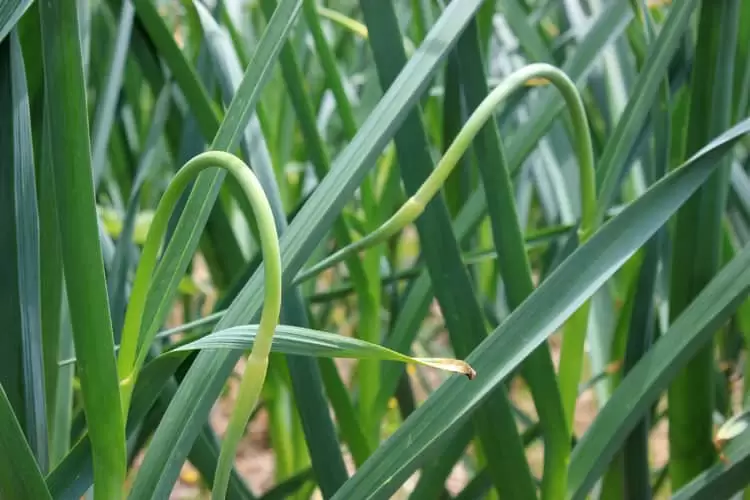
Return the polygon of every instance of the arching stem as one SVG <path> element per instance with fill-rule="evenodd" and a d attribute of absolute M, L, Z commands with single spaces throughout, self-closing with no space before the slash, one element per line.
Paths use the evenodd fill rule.
<path fill-rule="evenodd" d="M 387 221 L 375 231 L 352 244 L 339 250 L 297 276 L 294 283 L 305 281 L 339 262 L 352 253 L 383 242 L 417 219 L 424 209 L 441 188 L 486 122 L 491 119 L 497 106 L 511 94 L 531 81 L 546 79 L 560 91 L 571 114 L 574 136 L 574 145 L 580 172 L 581 220 L 578 231 L 579 244 L 583 244 L 597 228 L 597 212 L 594 158 L 589 127 L 582 100 L 575 85 L 562 70 L 545 63 L 537 63 L 521 68 L 504 79 L 482 102 L 472 114 L 432 173 L 416 193 Z M 588 300 L 568 320 L 562 348 L 559 379 L 561 397 L 568 429 L 572 429 L 572 422 L 578 391 L 590 304 Z"/>
<path fill-rule="evenodd" d="M 118 361 L 118 372 L 123 413 L 126 418 L 136 379 L 156 332 L 156 328 L 142 329 L 142 322 L 148 291 L 170 217 L 181 194 L 191 181 L 203 170 L 214 167 L 224 168 L 234 175 L 251 204 L 258 225 L 265 273 L 265 298 L 258 333 L 247 361 L 236 403 L 222 445 L 213 488 L 213 498 L 225 498 L 229 478 L 236 449 L 248 419 L 257 402 L 264 382 L 274 331 L 278 323 L 281 304 L 281 264 L 279 243 L 271 208 L 260 184 L 250 168 L 240 159 L 229 153 L 218 151 L 209 151 L 194 157 L 181 168 L 170 183 L 159 203 L 149 230 L 137 270 L 130 301 L 126 315 Z"/>
<path fill-rule="evenodd" d="M 530 81 L 541 79 L 549 80 L 561 93 L 571 114 L 574 130 L 576 156 L 579 160 L 582 215 L 579 231 L 579 239 L 584 240 L 594 231 L 596 220 L 596 195 L 594 161 L 589 127 L 582 100 L 574 84 L 562 70 L 545 63 L 527 65 L 507 77 L 485 98 L 472 114 L 441 159 L 432 173 L 416 193 L 387 221 L 376 230 L 350 245 L 341 249 L 298 275 L 293 283 L 300 283 L 316 275 L 339 262 L 350 254 L 383 242 L 400 231 L 419 217 L 426 206 L 441 188 L 486 122 L 493 117 L 495 110 L 507 97 Z"/>

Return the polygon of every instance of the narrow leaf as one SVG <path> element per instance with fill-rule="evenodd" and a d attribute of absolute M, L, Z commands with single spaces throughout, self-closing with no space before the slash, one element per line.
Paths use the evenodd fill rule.
<path fill-rule="evenodd" d="M 359 339 L 301 327 L 278 325 L 272 344 L 273 351 L 292 355 L 337 358 L 370 359 L 418 364 L 465 375 L 472 380 L 476 375 L 473 369 L 463 361 L 444 358 L 424 358 L 408 356 L 379 345 Z M 177 352 L 188 350 L 220 349 L 246 350 L 251 348 L 258 329 L 258 325 L 247 325 L 234 327 L 217 331 L 190 343 L 176 348 Z"/>
<path fill-rule="evenodd" d="M 23 57 L 17 31 L 13 30 L 10 36 L 11 83 L 13 99 L 14 165 L 14 182 L 18 278 L 18 292 L 21 317 L 21 331 L 23 351 L 23 370 L 24 374 L 26 431 L 30 445 L 43 472 L 47 471 L 48 455 L 48 444 L 43 346 L 41 325 L 40 240 L 30 110 Z"/>
<path fill-rule="evenodd" d="M 40 470 L 24 437 L 23 432 L 2 386 L 0 384 L 0 451 L 0 495 L 5 498 L 13 499 L 17 498 L 52 499 Z"/>
<path fill-rule="evenodd" d="M 750 118 L 727 131 L 704 148 L 683 166 L 657 184 L 606 224 L 584 245 L 577 250 L 567 259 L 466 359 L 477 372 L 477 379 L 470 384 L 457 378 L 447 381 L 389 438 L 342 488 L 334 498 L 348 498 L 352 495 L 388 495 L 423 462 L 428 452 L 435 452 L 441 437 L 465 421 L 486 397 L 542 342 L 553 332 L 615 272 L 679 207 L 709 176 L 715 164 L 742 136 L 750 131 Z"/>
<path fill-rule="evenodd" d="M 421 48 L 417 50 L 400 76 L 369 116 L 356 137 L 339 156 L 328 174 L 305 204 L 281 239 L 283 276 L 286 283 L 290 282 L 328 229 L 402 121 L 410 109 L 414 106 L 453 43 L 471 17 L 476 0 L 459 0 L 450 4 L 433 28 Z M 147 470 L 152 476 L 149 482 L 144 481 L 140 497 L 169 492 L 198 429 L 197 422 L 204 422 L 239 356 L 237 352 L 216 351 L 199 353 L 164 418 L 175 424 L 166 429 L 157 430 L 134 488 L 139 488 L 140 476 Z M 194 232 L 200 229 L 212 203 L 205 203 L 208 192 L 214 200 L 212 174 L 196 183 L 194 194 L 185 209 L 183 218 L 190 223 L 180 223 L 162 261 L 175 259 L 175 255 L 190 254 L 197 244 Z M 262 302 L 263 272 L 258 270 L 246 284 L 216 329 L 221 329 L 249 322 L 258 311 Z M 259 78 L 254 72 L 258 70 L 251 64 L 245 79 L 227 113 L 228 118 L 233 112 L 232 107 L 237 103 L 238 118 L 225 119 L 226 131 L 214 145 L 230 146 L 236 132 L 234 128 L 245 124 L 244 110 L 252 110 L 253 99 L 245 100 Z M 171 279 L 179 265 L 176 261 L 156 273 L 155 279 Z M 278 50 L 284 37 L 277 32 L 271 40 L 278 42 L 274 50 Z M 154 487 L 159 478 L 164 478 L 164 491 L 156 491 Z M 172 293 L 163 288 L 159 294 L 166 299 Z M 265 59 L 260 77 L 267 67 Z M 279 9 L 289 5 L 285 2 L 280 4 Z"/>
<path fill-rule="evenodd" d="M 8 0 L 0 4 L 0 42 L 2 42 L 8 34 L 15 26 L 24 13 L 32 4 L 34 0 Z"/>
<path fill-rule="evenodd" d="M 750 293 L 750 247 L 747 247 L 723 269 L 673 323 L 670 328 L 626 376 L 575 449 L 570 465 L 568 498 L 585 498 L 586 494 L 628 434 L 663 391 L 698 350 L 706 344 L 717 326 L 725 322 Z"/>
<path fill-rule="evenodd" d="M 99 232 L 93 188 L 86 100 L 76 2 L 41 2 L 40 6 L 46 103 L 49 108 L 51 156 L 54 171 L 62 252 L 73 333 L 80 371 L 80 381 L 88 427 L 92 437 L 97 495 L 105 497 L 120 497 L 124 483 L 126 464 L 125 441 L 115 365 L 113 337 L 105 282 L 102 251 L 98 236 Z"/>

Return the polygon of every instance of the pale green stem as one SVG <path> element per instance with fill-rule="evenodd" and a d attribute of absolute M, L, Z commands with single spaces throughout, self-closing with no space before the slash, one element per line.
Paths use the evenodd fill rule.
<path fill-rule="evenodd" d="M 234 175 L 251 204 L 257 221 L 261 242 L 265 274 L 265 298 L 258 332 L 243 375 L 237 400 L 221 450 L 214 483 L 214 498 L 224 498 L 232 466 L 235 451 L 247 421 L 257 402 L 264 380 L 275 327 L 278 323 L 281 304 L 281 265 L 279 244 L 273 216 L 268 201 L 260 184 L 250 168 L 240 159 L 229 153 L 218 151 L 209 151 L 194 157 L 181 168 L 170 183 L 159 203 L 149 230 L 138 267 L 124 324 L 118 364 L 123 412 L 127 416 L 130 400 L 137 376 L 157 330 L 141 332 L 142 318 L 154 269 L 171 214 L 182 192 L 199 173 L 208 168 L 222 167 Z"/>
<path fill-rule="evenodd" d="M 585 342 L 589 318 L 590 301 L 586 300 L 571 316 L 567 321 L 562 330 L 563 332 L 558 379 L 560 394 L 567 425 L 571 435 L 574 431 L 574 417 L 583 363 Z"/>
<path fill-rule="evenodd" d="M 416 193 L 387 221 L 376 230 L 348 246 L 341 249 L 298 275 L 294 281 L 295 284 L 305 281 L 339 262 L 352 253 L 382 243 L 418 218 L 426 206 L 441 188 L 486 122 L 493 117 L 496 107 L 512 93 L 525 85 L 529 80 L 543 78 L 548 80 L 559 89 L 571 113 L 575 139 L 575 150 L 579 161 L 580 175 L 580 187 L 582 203 L 582 215 L 578 238 L 582 241 L 588 238 L 595 228 L 596 220 L 596 197 L 594 159 L 589 129 L 582 100 L 574 84 L 562 70 L 545 63 L 530 64 L 518 70 L 501 82 L 482 102 L 472 114 L 441 159 L 435 169 Z"/>
<path fill-rule="evenodd" d="M 375 231 L 354 243 L 340 250 L 298 275 L 294 282 L 298 283 L 306 280 L 339 262 L 352 253 L 383 242 L 417 219 L 427 205 L 441 188 L 486 122 L 491 119 L 497 106 L 512 93 L 533 79 L 547 79 L 560 91 L 571 114 L 574 131 L 574 144 L 580 170 L 581 221 L 578 232 L 579 243 L 583 244 L 593 233 L 597 226 L 597 212 L 594 158 L 589 128 L 582 100 L 574 84 L 562 70 L 548 64 L 538 63 L 523 67 L 507 77 L 487 96 L 472 114 L 432 173 L 416 193 L 387 221 Z M 559 380 L 561 397 L 568 427 L 572 431 L 572 420 L 578 391 L 590 305 L 588 300 L 569 319 L 563 340 Z"/>

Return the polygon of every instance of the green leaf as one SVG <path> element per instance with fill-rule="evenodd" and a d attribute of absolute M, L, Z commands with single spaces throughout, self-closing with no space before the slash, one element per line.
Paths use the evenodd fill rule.
<path fill-rule="evenodd" d="M 487 335 L 482 313 L 466 268 L 461 261 L 459 247 L 451 228 L 449 213 L 443 196 L 436 196 L 426 207 L 422 214 L 415 222 L 421 241 L 431 243 L 422 245 L 421 250 L 429 270 L 435 295 L 441 307 L 453 348 L 459 357 L 467 356 Z M 528 500 L 536 496 L 528 465 L 511 410 L 506 388 L 501 385 L 473 419 L 499 495 Z M 368 37 L 375 59 L 382 89 L 391 89 L 397 84 L 396 77 L 407 62 L 393 5 L 390 0 L 360 0 L 369 33 Z M 434 166 L 426 136 L 425 127 L 417 108 L 409 114 L 394 138 L 402 177 L 407 194 L 412 197 L 433 171 Z M 463 9 L 478 8 L 480 3 L 476 2 Z"/>
<path fill-rule="evenodd" d="M 131 402 L 126 431 L 127 438 L 131 439 L 140 427 L 143 420 L 149 411 L 153 407 L 166 384 L 185 360 L 187 356 L 175 354 L 171 356 L 161 356 L 146 365 L 138 378 Z M 84 432 L 64 458 L 50 473 L 47 477 L 47 485 L 54 498 L 78 498 L 85 494 L 91 485 L 93 462 L 89 432 Z"/>
<path fill-rule="evenodd" d="M 447 492 L 445 489 L 446 480 L 456 464 L 462 457 L 467 447 L 470 443 L 474 435 L 474 430 L 472 425 L 464 425 L 454 437 L 444 451 L 434 462 L 423 468 L 420 474 L 419 481 L 409 497 L 415 500 L 430 498 L 442 498 Z"/>
<path fill-rule="evenodd" d="M 409 111 L 414 106 L 448 51 L 473 13 L 469 7 L 477 0 L 460 0 L 450 4 L 433 28 L 421 49 L 417 50 L 400 76 L 369 116 L 356 137 L 338 157 L 328 174 L 307 201 L 281 239 L 283 274 L 285 284 L 290 282 L 327 231 Z M 147 472 L 152 474 L 149 484 L 143 483 L 142 495 L 161 494 L 153 488 L 159 478 L 163 479 L 163 493 L 170 490 L 189 447 L 198 430 L 198 422 L 203 423 L 240 355 L 235 352 L 201 352 L 197 357 L 164 417 L 173 425 L 157 430 L 139 476 Z M 192 232 L 201 228 L 208 208 L 204 206 L 205 198 L 213 184 L 208 176 L 209 182 L 199 180 L 182 218 L 190 221 L 188 228 L 178 229 L 161 262 L 167 261 L 196 247 Z M 258 270 L 246 284 L 216 329 L 221 329 L 249 322 L 258 311 L 262 302 L 263 273 Z M 245 78 L 232 105 L 242 96 L 242 106 L 248 90 L 243 90 Z M 232 118 L 231 122 L 224 121 L 228 132 L 243 120 Z M 157 276 L 170 276 L 178 266 L 173 262 L 168 273 L 157 271 Z M 232 144 L 234 133 L 229 133 L 229 142 L 223 133 L 221 144 Z M 167 298 L 166 287 L 158 293 Z M 248 80 L 254 84 L 259 79 L 254 76 Z M 272 40 L 284 39 L 277 33 Z M 135 484 L 145 480 L 138 477 Z M 169 471 L 163 469 L 169 462 Z"/>
<path fill-rule="evenodd" d="M 470 382 L 454 377 L 442 385 L 373 455 L 333 498 L 349 498 L 353 495 L 388 495 L 425 460 L 439 451 L 440 438 L 462 424 L 499 384 L 542 342 L 553 332 L 617 270 L 639 247 L 645 243 L 707 178 L 713 170 L 714 165 L 742 136 L 750 131 L 750 118 L 727 131 L 704 148 L 687 163 L 656 184 L 641 197 L 603 226 L 594 236 L 567 259 L 466 359 L 477 372 L 477 378 Z"/>
<path fill-rule="evenodd" d="M 194 69 L 188 62 L 161 18 L 152 0 L 131 0 L 140 21 L 149 35 L 152 43 L 158 48 L 159 54 L 167 65 L 190 106 L 190 111 L 195 117 L 205 138 L 210 138 L 215 135 L 219 118 L 218 110 L 214 106 L 205 88 L 196 74 Z M 118 4 L 121 0 L 109 0 Z"/>
<path fill-rule="evenodd" d="M 284 325 L 278 325 L 272 344 L 272 351 L 292 355 L 335 358 L 372 359 L 384 361 L 395 361 L 418 364 L 466 375 L 470 378 L 474 376 L 471 367 L 460 361 L 441 358 L 418 358 L 402 354 L 382 346 L 359 339 L 306 328 Z M 244 350 L 252 348 L 258 325 L 247 325 L 234 327 L 214 332 L 188 344 L 175 348 L 176 352 L 188 350 L 221 349 Z"/>
<path fill-rule="evenodd" d="M 6 0 L 0 7 L 0 42 L 4 41 L 9 32 L 14 28 L 24 13 L 32 4 L 34 0 Z"/>
<path fill-rule="evenodd" d="M 135 14 L 131 1 L 123 1 L 118 24 L 117 33 L 110 63 L 108 69 L 105 74 L 106 78 L 102 94 L 98 97 L 96 111 L 93 119 L 92 130 L 92 159 L 94 183 L 98 187 L 106 165 L 106 156 L 110 133 L 115 117 L 119 97 L 123 81 L 126 59 L 130 46 L 131 36 Z"/>
<path fill-rule="evenodd" d="M 205 33 L 205 44 L 211 56 L 211 61 L 215 69 L 222 92 L 224 102 L 228 107 L 234 97 L 243 77 L 240 61 L 228 36 L 224 33 L 205 7 L 196 2 L 195 6 L 201 25 Z M 271 161 L 271 156 L 257 116 L 254 113 L 244 131 L 240 146 L 243 154 L 247 159 L 268 197 L 269 203 L 277 223 L 277 231 L 281 234 L 286 227 L 286 215 L 284 211 L 279 189 Z"/>
<path fill-rule="evenodd" d="M 661 229 L 645 246 L 642 260 L 627 300 L 632 302 L 624 321 L 628 323 L 627 343 L 623 357 L 622 373 L 626 375 L 650 348 L 654 340 L 656 308 L 654 299 L 660 260 L 665 261 L 664 242 L 667 235 L 665 229 Z M 652 497 L 652 491 L 649 452 L 649 434 L 651 420 L 647 415 L 637 424 L 625 443 L 621 459 L 615 459 L 610 467 L 610 477 L 622 477 L 628 496 L 635 496 L 647 500 Z M 651 183 L 664 176 L 668 166 L 671 125 L 669 114 L 670 106 L 669 78 L 665 77 L 662 82 L 660 99 L 655 100 L 652 106 L 651 117 L 654 124 L 654 139 L 652 156 L 645 159 L 644 175 L 646 182 Z M 655 43 L 654 26 L 644 1 L 639 0 L 631 2 L 641 25 L 643 37 L 651 46 Z M 616 488 L 624 495 L 626 490 L 622 484 Z M 624 308 L 620 314 L 626 314 Z"/>
<path fill-rule="evenodd" d="M 8 41 L 10 52 L 10 80 L 12 92 L 12 126 L 14 138 L 13 153 L 13 171 L 14 206 L 17 250 L 18 292 L 22 346 L 23 384 L 25 391 L 25 428 L 29 443 L 43 472 L 47 471 L 48 457 L 48 445 L 43 346 L 41 318 L 40 247 L 39 222 L 30 111 L 23 56 L 17 30 L 13 30 Z"/>
<path fill-rule="evenodd" d="M 626 349 L 624 355 L 622 371 L 625 376 L 633 367 L 648 351 L 653 343 L 655 322 L 654 290 L 656 286 L 660 253 L 663 246 L 664 228 L 645 244 L 643 261 L 640 265 L 633 286 L 632 306 L 629 313 Z M 650 498 L 651 490 L 649 463 L 649 418 L 645 417 L 636 426 L 626 441 L 623 452 L 624 478 L 628 493 L 644 499 Z"/>
<path fill-rule="evenodd" d="M 2 255 L 0 262 L 0 289 L 3 299 L 0 303 L 0 320 L 9 333 L 3 337 L 0 367 L 0 382 L 5 388 L 7 398 L 22 425 L 27 426 L 24 377 L 23 344 L 23 324 L 21 314 L 19 279 L 18 231 L 16 227 L 15 190 L 16 165 L 15 154 L 15 124 L 14 113 L 8 113 L 3 118 L 0 130 L 0 166 L 0 235 L 0 251 Z M 15 110 L 12 74 L 12 54 L 10 38 L 0 44 L 0 104 L 4 109 Z"/>
<path fill-rule="evenodd" d="M 312 103 L 304 84 L 304 77 L 291 43 L 287 42 L 282 49 L 279 59 L 284 82 L 306 145 L 306 150 L 317 177 L 324 177 L 330 169 L 330 161 L 327 149 L 317 127 Z M 379 305 L 380 299 L 380 289 L 374 279 L 367 279 L 377 272 L 377 257 L 375 261 L 376 269 L 375 273 L 367 273 L 378 253 L 374 250 L 365 254 L 364 259 L 352 258 L 347 260 L 347 266 L 358 293 L 358 304 L 360 311 L 360 321 L 359 336 L 370 341 L 378 341 L 380 337 Z M 377 393 L 377 384 L 379 377 L 379 364 L 366 361 L 357 368 L 363 373 L 360 383 L 359 406 L 359 422 L 351 419 L 343 428 L 355 431 L 344 436 L 347 442 L 360 440 L 363 435 L 372 442 L 376 440 L 379 428 L 378 422 L 371 420 L 376 413 L 372 407 Z M 331 402 L 338 418 L 345 418 L 353 404 L 347 398 L 343 399 L 345 394 L 334 389 L 330 393 L 338 395 Z M 342 218 L 334 224 L 334 233 L 338 242 L 345 245 L 351 242 L 348 228 Z M 330 458 L 321 456 L 321 452 L 310 446 L 314 467 L 318 470 L 322 468 L 331 470 Z M 268 18 L 277 0 L 261 0 L 261 7 Z M 368 442 L 355 444 L 355 448 L 364 448 Z M 342 483 L 345 475 L 340 474 Z M 361 424 L 361 431 L 355 430 Z M 329 369 L 328 376 L 334 375 Z M 338 385 L 335 379 L 332 383 Z"/>
<path fill-rule="evenodd" d="M 656 344 L 640 360 L 623 380 L 575 449 L 570 464 L 568 498 L 585 498 L 586 494 L 634 426 L 690 360 L 710 339 L 717 326 L 723 324 L 746 298 L 750 290 L 750 247 L 747 247 L 730 262 L 677 318 Z"/>
<path fill-rule="evenodd" d="M 381 307 L 380 258 L 380 249 L 375 248 L 365 253 L 361 258 L 347 259 L 346 265 L 356 290 L 360 315 L 358 335 L 363 339 L 378 342 L 381 336 L 380 311 Z M 324 72 L 326 85 L 332 91 L 345 136 L 350 140 L 356 135 L 357 127 L 351 103 L 345 91 L 335 56 L 325 37 L 318 12 L 318 2 L 314 0 L 304 0 L 303 7 L 306 22 L 314 41 L 316 51 Z M 355 418 L 349 418 L 341 425 L 344 438 L 351 447 L 361 452 L 369 448 L 364 432 L 355 428 L 361 426 L 373 440 L 377 441 L 380 425 L 380 413 L 377 408 L 381 369 L 380 363 L 366 362 L 358 366 L 359 378 L 359 421 Z M 360 187 L 366 217 L 371 227 L 377 225 L 377 216 L 371 179 L 367 176 Z M 344 420 L 352 404 L 344 393 L 329 386 L 341 384 L 334 379 L 326 385 L 331 394 L 340 393 L 330 398 L 339 421 Z M 344 220 L 336 223 L 334 227 L 337 243 L 342 246 L 349 244 L 351 240 Z M 308 136 L 318 128 L 313 120 L 310 124 L 303 125 L 303 132 Z M 330 170 L 330 163 L 324 155 L 325 160 L 324 173 Z M 296 85 L 287 78 L 287 86 Z M 282 53 L 282 70 L 286 62 Z M 294 74 L 290 67 L 286 74 Z M 304 87 L 297 93 L 304 95 Z M 333 371 L 329 369 L 329 375 L 334 375 Z"/>
<path fill-rule="evenodd" d="M 41 137 L 42 141 L 39 174 L 40 259 L 41 285 L 42 326 L 46 401 L 50 447 L 49 460 L 52 467 L 66 450 L 69 439 L 69 421 L 64 417 L 69 417 L 71 409 L 70 400 L 70 387 L 68 383 L 72 381 L 74 367 L 62 368 L 58 366 L 58 356 L 70 357 L 72 355 L 73 343 L 68 321 L 62 322 L 62 313 L 64 286 L 63 279 L 63 268 L 57 219 L 57 207 L 55 191 L 54 174 L 51 157 L 48 128 L 48 112 L 46 108 L 43 112 Z M 57 401 L 60 392 L 61 401 Z M 60 390 L 63 385 L 67 390 Z"/>
<path fill-rule="evenodd" d="M 722 451 L 722 460 L 704 471 L 687 484 L 674 493 L 672 498 L 677 500 L 700 499 L 731 498 L 747 485 L 750 472 L 750 433 L 745 431 L 730 441 Z M 738 416 L 746 419 L 748 413 L 744 412 Z"/>
<path fill-rule="evenodd" d="M 732 118 L 732 71 L 737 33 L 739 0 L 723 0 L 719 2 L 705 2 L 701 4 L 694 66 L 702 69 L 692 73 L 690 108 L 685 155 L 691 155 L 703 144 L 729 126 Z M 681 270 L 670 274 L 669 312 L 670 318 L 677 318 L 717 272 L 721 265 L 722 221 L 726 207 L 729 179 L 729 162 L 725 161 L 706 183 L 677 213 L 673 238 L 672 268 Z M 670 485 L 676 490 L 685 484 L 715 461 L 716 455 L 712 442 L 713 422 L 716 394 L 713 375 L 714 365 L 714 350 L 709 343 L 694 358 L 674 381 L 669 390 Z"/>
<path fill-rule="evenodd" d="M 68 304 L 65 289 L 61 286 L 58 310 L 64 312 L 58 324 L 58 346 L 59 352 L 54 352 L 53 362 L 57 370 L 54 384 L 49 391 L 54 405 L 54 412 L 49 420 L 50 444 L 50 467 L 56 466 L 66 454 L 70 446 L 71 438 L 71 425 L 73 413 L 73 383 L 75 371 L 75 366 L 57 367 L 58 355 L 64 359 L 72 357 L 74 353 L 74 345 L 71 322 L 68 312 Z M 59 247 L 56 251 L 58 254 L 57 258 L 61 259 Z M 56 270 L 61 271 L 62 262 Z M 45 348 L 48 346 L 45 338 Z"/>
<path fill-rule="evenodd" d="M 599 210 L 598 215 L 600 219 L 613 202 L 630 151 L 650 112 L 664 77 L 665 68 L 676 50 L 688 25 L 693 11 L 699 2 L 695 0 L 686 0 L 676 4 L 670 13 L 656 40 L 650 46 L 649 54 L 638 80 L 631 93 L 633 97 L 629 101 L 619 120 L 598 163 L 597 181 Z"/>
<path fill-rule="evenodd" d="M 546 62 L 554 64 L 551 53 L 545 42 L 537 30 L 531 26 L 528 20 L 522 4 L 519 0 L 505 0 L 499 8 L 511 29 L 516 36 L 521 47 L 526 54 L 527 60 L 535 62 Z"/>
<path fill-rule="evenodd" d="M 398 351 L 407 351 L 418 334 L 420 326 L 428 312 L 430 305 L 434 298 L 429 274 L 426 269 L 420 273 L 419 277 L 415 279 L 402 303 L 398 317 L 386 341 L 386 346 Z M 381 377 L 381 388 L 376 406 L 382 413 L 386 411 L 388 402 L 396 390 L 399 380 L 405 375 L 402 365 L 385 365 Z M 457 235 L 461 241 L 462 235 Z"/>
<path fill-rule="evenodd" d="M 76 2 L 43 2 L 39 4 L 42 33 L 46 104 L 49 108 L 51 157 L 54 172 L 62 253 L 71 319 L 80 373 L 81 388 L 88 427 L 92 437 L 97 495 L 111 498 L 120 496 L 125 479 L 126 463 L 124 428 L 115 365 L 113 337 L 106 288 L 93 188 L 86 101 L 78 26 Z"/>
<path fill-rule="evenodd" d="M 487 192 L 487 202 L 493 237 L 498 256 L 498 265 L 505 287 L 506 302 L 509 310 L 513 311 L 533 292 L 534 286 L 531 270 L 525 247 L 521 223 L 518 216 L 514 193 L 504 149 L 501 143 L 497 126 L 492 119 L 480 132 L 474 142 L 474 148 L 483 184 Z M 543 344 L 529 356 L 522 366 L 522 374 L 530 387 L 535 407 L 538 412 L 544 436 L 544 473 L 540 497 L 547 498 L 564 487 L 566 462 L 571 447 L 556 374 L 548 346 Z M 483 76 L 484 72 L 476 21 L 467 28 L 458 46 L 459 67 L 467 106 L 471 112 L 479 106 L 489 92 Z M 511 1 L 506 7 L 513 7 Z"/>
<path fill-rule="evenodd" d="M 298 491 L 307 483 L 314 479 L 313 471 L 311 469 L 307 469 L 283 481 L 275 486 L 261 497 L 259 498 L 262 500 L 282 500 L 288 498 Z"/>
<path fill-rule="evenodd" d="M 158 164 L 157 150 L 159 141 L 162 137 L 171 102 L 171 87 L 167 84 L 161 91 L 153 108 L 150 127 L 135 172 L 135 176 L 131 184 L 131 191 L 127 204 L 123 223 L 119 233 L 114 256 L 108 276 L 108 288 L 115 341 L 119 343 L 124 322 L 127 303 L 127 296 L 128 276 L 132 273 L 133 263 L 133 246 L 141 192 L 146 181 L 154 175 L 154 171 Z"/>
<path fill-rule="evenodd" d="M 454 497 L 457 500 L 477 500 L 485 498 L 490 488 L 491 479 L 486 468 L 477 473 L 471 481 L 459 494 Z"/>
<path fill-rule="evenodd" d="M 197 75 L 195 69 L 185 57 L 153 3 L 149 0 L 135 0 L 133 4 L 139 19 L 149 36 L 150 40 L 159 50 L 159 54 L 167 66 L 186 100 L 204 138 L 208 140 L 220 132 L 220 113 L 216 105 L 209 97 L 208 92 Z M 206 215 L 207 221 L 205 244 L 203 248 L 215 282 L 221 287 L 226 286 L 225 280 L 239 267 L 245 263 L 224 209 L 220 204 L 217 209 Z M 155 299 L 150 299 L 146 308 L 146 316 L 150 317 L 155 308 L 157 315 L 166 314 L 159 306 L 173 295 L 157 293 L 149 295 Z M 236 145 L 237 136 L 231 147 L 219 147 L 219 143 L 211 143 L 214 149 L 227 150 L 231 151 Z M 196 231 L 196 235 L 202 235 L 205 223 L 198 220 L 201 231 Z M 228 187 L 237 186 L 231 179 Z M 134 41 L 138 40 L 137 31 L 133 35 Z M 223 180 L 224 176 L 220 173 L 217 178 Z M 116 3 L 120 0 L 109 0 Z M 166 284 L 173 285 L 170 280 Z"/>
<path fill-rule="evenodd" d="M 0 493 L 5 498 L 19 498 L 52 499 L 40 470 L 25 439 L 21 428 L 3 387 L 0 384 L 0 450 L 4 450 L 0 455 Z"/>
<path fill-rule="evenodd" d="M 740 30 L 738 34 L 736 60 L 734 64 L 735 74 L 735 85 L 733 93 L 737 98 L 735 113 L 735 119 L 739 119 L 747 114 L 750 97 L 750 61 L 748 61 L 750 52 L 750 4 L 743 2 L 738 17 L 738 23 Z"/>
<path fill-rule="evenodd" d="M 304 423 L 310 422 L 305 428 L 310 446 L 313 464 L 319 481 L 325 484 L 339 485 L 346 477 L 345 467 L 338 449 L 338 442 L 333 424 L 328 416 L 328 410 L 320 389 L 319 376 L 314 373 L 316 369 L 309 359 L 290 359 L 289 366 L 298 407 Z M 252 117 L 245 131 L 241 146 L 247 157 L 251 159 L 253 166 L 269 198 L 278 232 L 282 236 L 287 226 L 278 185 L 274 176 L 273 166 L 257 118 Z M 196 5 L 218 72 L 226 100 L 235 93 L 240 82 L 239 64 L 228 40 L 202 6 Z M 308 326 L 308 319 L 299 290 L 290 290 L 285 297 L 284 316 L 287 321 L 302 327 Z M 338 418 L 345 418 L 335 399 L 333 405 Z M 310 371 L 311 375 L 303 375 L 302 369 Z M 285 18 L 277 17 L 277 23 Z M 337 373 L 327 373 L 338 377 Z M 285 47 L 281 51 L 283 58 Z M 352 438 L 348 432 L 346 438 Z M 351 405 L 347 398 L 346 404 Z"/>

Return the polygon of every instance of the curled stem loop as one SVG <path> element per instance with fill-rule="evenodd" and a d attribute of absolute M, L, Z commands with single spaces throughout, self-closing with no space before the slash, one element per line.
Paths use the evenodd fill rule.
<path fill-rule="evenodd" d="M 222 445 L 214 483 L 213 498 L 224 498 L 232 466 L 234 455 L 245 425 L 258 400 L 265 377 L 274 332 L 279 320 L 282 286 L 279 242 L 270 205 L 260 184 L 251 169 L 240 159 L 232 154 L 220 151 L 208 151 L 194 157 L 180 169 L 170 183 L 159 203 L 151 224 L 138 266 L 123 329 L 121 348 L 118 357 L 118 374 L 123 412 L 126 418 L 132 392 L 150 345 L 157 333 L 157 325 L 149 324 L 144 328 L 143 317 L 154 270 L 172 212 L 181 194 L 191 181 L 204 169 L 217 167 L 222 168 L 234 175 L 251 205 L 258 225 L 265 273 L 265 298 L 258 332 L 243 375 L 236 404 Z"/>
<path fill-rule="evenodd" d="M 531 81 L 546 80 L 552 83 L 561 93 L 571 114 L 574 131 L 575 149 L 579 164 L 582 213 L 578 237 L 584 241 L 596 228 L 596 196 L 594 158 L 589 127 L 582 99 L 575 85 L 565 73 L 557 67 L 544 63 L 535 63 L 521 68 L 507 77 L 487 96 L 471 115 L 433 171 L 416 193 L 388 220 L 373 232 L 336 252 L 298 275 L 294 283 L 300 283 L 331 267 L 353 253 L 383 242 L 417 219 L 441 188 L 486 122 L 492 118 L 498 105 L 514 92 Z"/>

